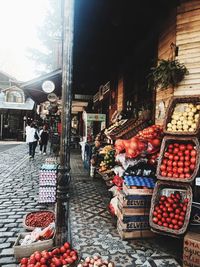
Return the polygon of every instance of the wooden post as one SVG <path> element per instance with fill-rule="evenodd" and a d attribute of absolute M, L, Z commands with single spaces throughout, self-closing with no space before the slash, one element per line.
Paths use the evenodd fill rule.
<path fill-rule="evenodd" d="M 61 245 L 66 241 L 69 234 L 69 227 L 68 223 L 69 219 L 69 210 L 68 206 L 69 198 L 69 186 L 71 178 L 70 175 L 70 148 L 71 126 L 71 116 L 72 94 L 72 70 L 73 62 L 72 58 L 73 44 L 73 35 L 74 13 L 74 0 L 62 0 L 62 9 L 63 13 L 62 20 L 62 81 L 62 115 L 61 119 L 62 129 L 60 145 L 60 167 L 58 173 L 57 199 L 56 208 L 56 238 L 55 242 L 57 246 Z"/>

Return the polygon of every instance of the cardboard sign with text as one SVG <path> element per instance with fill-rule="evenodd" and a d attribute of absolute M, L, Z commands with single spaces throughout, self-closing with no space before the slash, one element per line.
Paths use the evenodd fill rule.
<path fill-rule="evenodd" d="M 188 232 L 184 239 L 183 258 L 183 267 L 199 267 L 200 265 L 200 234 L 195 233 L 191 232 Z"/>

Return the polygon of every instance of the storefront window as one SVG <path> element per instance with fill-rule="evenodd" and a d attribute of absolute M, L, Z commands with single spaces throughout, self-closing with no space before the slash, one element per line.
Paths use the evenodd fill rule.
<path fill-rule="evenodd" d="M 8 92 L 7 95 L 6 101 L 9 102 L 21 103 L 25 102 L 23 100 L 23 96 L 21 92 L 15 91 L 10 91 L 12 92 Z"/>

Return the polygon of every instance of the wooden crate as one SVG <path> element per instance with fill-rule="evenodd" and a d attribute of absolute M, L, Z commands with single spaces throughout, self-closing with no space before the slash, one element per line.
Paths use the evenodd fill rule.
<path fill-rule="evenodd" d="M 127 195 L 122 191 L 119 191 L 118 194 L 118 208 L 122 216 L 126 216 L 143 215 L 149 214 L 150 207 L 152 194 L 146 195 L 143 194 Z M 141 189 L 140 189 L 138 190 L 143 190 Z"/>
<path fill-rule="evenodd" d="M 28 257 L 36 251 L 40 251 L 52 249 L 54 244 L 54 238 L 47 240 L 42 241 L 33 243 L 29 245 L 23 245 L 23 246 L 19 244 L 20 239 L 23 239 L 28 233 L 20 233 L 17 238 L 13 246 L 14 251 L 14 255 L 16 259 L 20 259 L 24 257 Z"/>
<path fill-rule="evenodd" d="M 149 230 L 151 229 L 145 230 L 127 230 L 123 228 L 123 225 L 121 225 L 120 221 L 118 221 L 117 228 L 119 234 L 122 239 L 123 240 L 132 239 L 145 238 L 149 238 L 154 236 L 154 233 Z"/>
<path fill-rule="evenodd" d="M 123 190 L 124 194 L 128 196 L 129 195 L 152 195 L 153 193 L 153 189 L 133 189 L 130 187 L 128 187 L 124 182 L 123 184 Z"/>

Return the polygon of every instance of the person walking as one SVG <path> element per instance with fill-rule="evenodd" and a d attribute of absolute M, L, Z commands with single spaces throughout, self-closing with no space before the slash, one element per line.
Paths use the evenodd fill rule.
<path fill-rule="evenodd" d="M 42 131 L 41 129 L 39 133 L 40 141 L 39 139 L 40 149 L 40 153 L 41 155 L 43 150 L 43 155 L 46 155 L 46 151 L 47 145 L 49 138 L 49 133 L 46 125 L 44 125 Z"/>
<path fill-rule="evenodd" d="M 35 159 L 34 158 L 35 154 L 35 150 L 37 146 L 37 141 L 38 143 L 39 137 L 38 132 L 35 124 L 33 123 L 31 123 L 30 128 L 27 132 L 26 141 L 29 145 L 29 158 Z"/>

